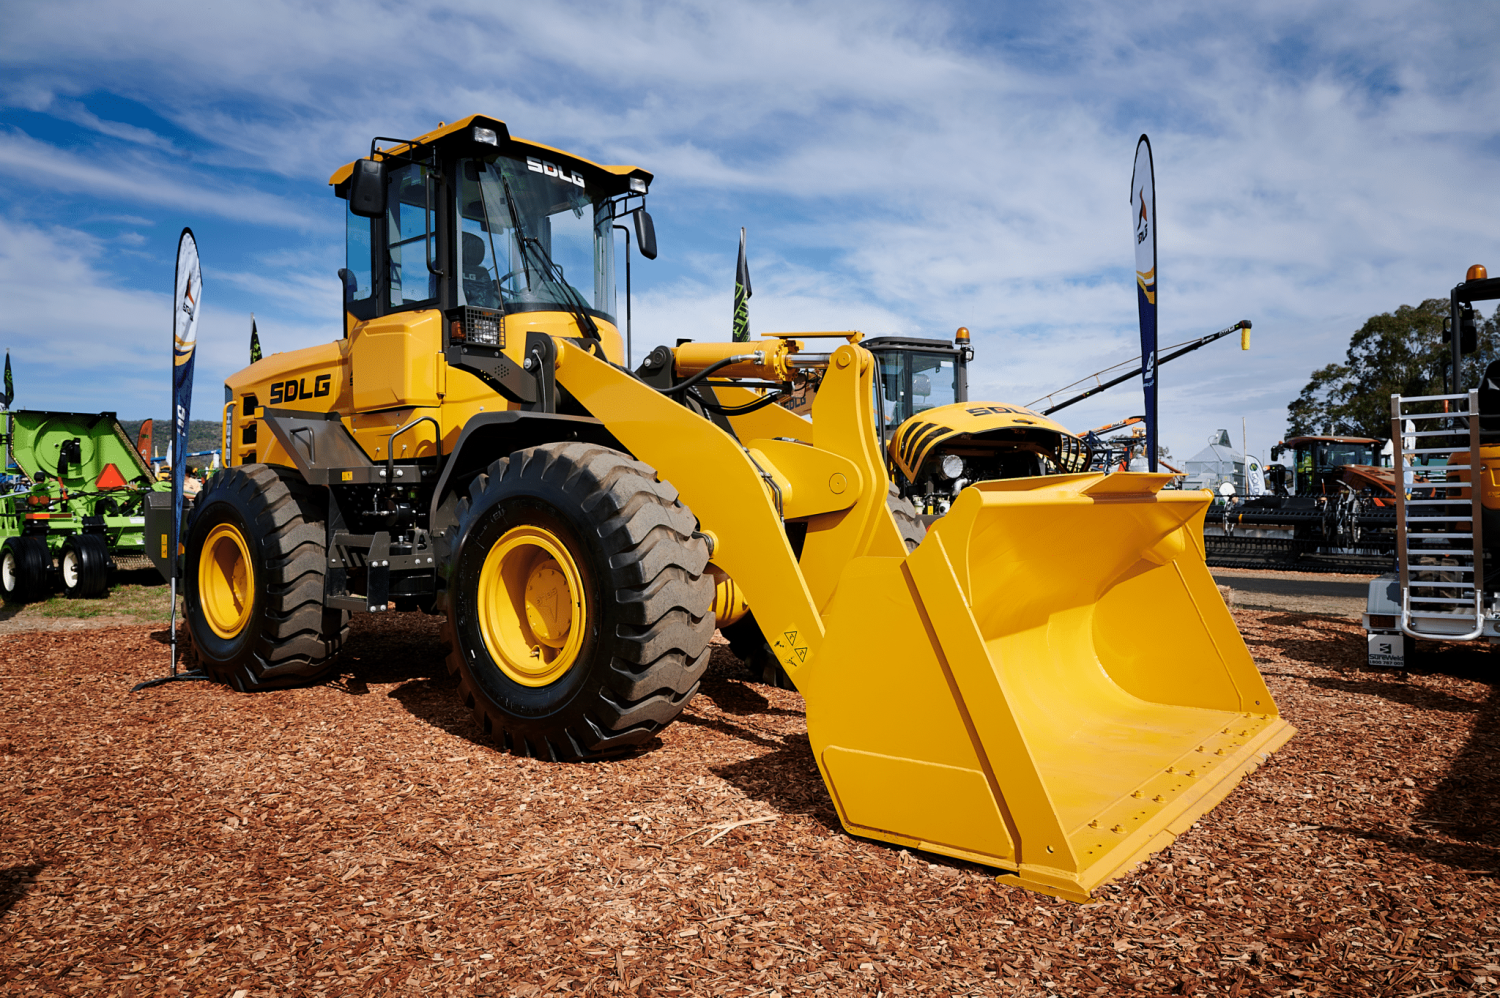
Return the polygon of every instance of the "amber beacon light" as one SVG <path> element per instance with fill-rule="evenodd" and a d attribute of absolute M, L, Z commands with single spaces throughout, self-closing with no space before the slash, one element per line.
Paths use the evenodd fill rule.
<path fill-rule="evenodd" d="M 1468 268 L 1466 275 L 1466 280 L 1471 281 L 1487 279 L 1487 270 L 1485 266 L 1479 264 L 1475 264 Z"/>

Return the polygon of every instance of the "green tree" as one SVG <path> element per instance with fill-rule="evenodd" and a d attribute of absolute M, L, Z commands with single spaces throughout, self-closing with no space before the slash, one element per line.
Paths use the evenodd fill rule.
<path fill-rule="evenodd" d="M 1390 433 L 1390 395 L 1434 395 L 1448 392 L 1449 349 L 1443 323 L 1449 313 L 1448 299 L 1428 299 L 1415 307 L 1403 305 L 1394 311 L 1371 317 L 1352 335 L 1344 363 L 1332 363 L 1316 370 L 1297 398 L 1289 404 L 1287 438 L 1304 435 L 1345 435 L 1387 438 Z M 1478 317 L 1478 352 L 1464 357 L 1461 372 L 1462 388 L 1477 387 L 1487 364 L 1500 357 L 1500 306 L 1490 318 Z"/>

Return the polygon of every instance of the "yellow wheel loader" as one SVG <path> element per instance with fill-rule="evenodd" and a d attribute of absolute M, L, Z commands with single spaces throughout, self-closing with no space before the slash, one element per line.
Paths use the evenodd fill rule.
<path fill-rule="evenodd" d="M 785 672 L 805 696 L 810 744 L 843 824 L 852 834 L 992 865 L 1021 886 L 1076 900 L 1172 840 L 1290 736 L 1205 567 L 1200 543 L 1207 494 L 1161 492 L 1168 475 L 1061 474 L 972 483 L 925 536 L 902 538 L 875 413 L 877 364 L 856 333 L 784 333 L 747 343 L 689 342 L 655 349 L 636 372 L 626 371 L 616 316 L 613 227 L 630 217 L 643 255 L 655 256 L 655 238 L 642 203 L 653 177 L 635 166 L 603 166 L 509 134 L 503 121 L 475 115 L 410 140 L 389 140 L 330 179 L 349 211 L 343 339 L 262 359 L 226 381 L 229 466 L 204 488 L 187 523 L 183 571 L 189 625 L 204 668 L 243 691 L 316 678 L 331 669 L 352 614 L 418 610 L 446 615 L 461 695 L 494 741 L 512 751 L 555 760 L 588 759 L 639 747 L 674 719 L 697 689 L 716 622 L 748 604 Z M 810 373 L 823 379 L 808 421 L 774 403 Z"/>

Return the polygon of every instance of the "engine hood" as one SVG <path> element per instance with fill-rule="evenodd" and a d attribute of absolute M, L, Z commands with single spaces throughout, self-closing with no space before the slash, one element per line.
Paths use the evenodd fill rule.
<path fill-rule="evenodd" d="M 915 480 L 927 459 L 943 444 L 960 438 L 990 442 L 1040 443 L 1050 450 L 1056 447 L 1059 437 L 1074 437 L 1065 427 L 1023 406 L 971 401 L 937 407 L 920 412 L 900 425 L 896 430 L 889 445 L 891 458 L 907 478 Z"/>

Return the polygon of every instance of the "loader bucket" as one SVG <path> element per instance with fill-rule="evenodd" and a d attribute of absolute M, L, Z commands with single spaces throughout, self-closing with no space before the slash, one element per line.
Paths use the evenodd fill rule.
<path fill-rule="evenodd" d="M 1201 539 L 1208 493 L 1160 491 L 1170 475 L 1117 473 L 1069 475 L 982 483 L 968 488 L 908 558 L 862 557 L 848 563 L 825 617 L 826 641 L 795 679 L 806 698 L 810 741 L 842 821 L 851 833 L 1000 867 L 1015 874 L 1001 879 L 1065 899 L 1087 900 L 1092 890 L 1170 843 L 1291 737 L 1205 565 Z"/>

